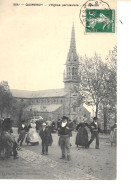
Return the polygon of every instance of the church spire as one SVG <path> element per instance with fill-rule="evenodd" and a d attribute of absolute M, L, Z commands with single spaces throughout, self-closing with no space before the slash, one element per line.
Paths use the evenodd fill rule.
<path fill-rule="evenodd" d="M 76 51 L 76 47 L 75 36 L 74 23 L 72 27 L 71 38 L 69 50 L 67 57 L 66 64 L 65 63 L 66 67 L 66 71 L 64 73 L 64 77 L 65 89 L 67 90 L 71 90 L 69 89 L 74 88 L 74 85 L 79 84 L 80 78 L 79 80 L 78 69 L 79 64 L 78 57 Z"/>
<path fill-rule="evenodd" d="M 66 64 L 70 64 L 75 63 L 73 64 L 78 64 L 78 57 L 76 51 L 76 47 L 75 36 L 74 23 L 73 23 L 71 35 L 71 39 L 70 44 L 69 52 L 68 52 Z"/>
<path fill-rule="evenodd" d="M 76 50 L 75 36 L 74 23 L 73 24 L 72 29 L 71 36 L 70 49 L 75 49 Z"/>

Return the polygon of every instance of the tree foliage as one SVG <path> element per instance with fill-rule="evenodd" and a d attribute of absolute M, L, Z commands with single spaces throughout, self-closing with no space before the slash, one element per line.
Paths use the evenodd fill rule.
<path fill-rule="evenodd" d="M 90 58 L 86 56 L 80 57 L 79 62 L 80 60 L 80 65 L 79 69 L 81 78 L 81 82 L 79 86 L 79 95 L 76 104 L 84 103 L 90 106 L 94 106 L 96 110 L 95 111 L 95 116 L 98 116 L 99 109 L 103 109 L 103 114 L 109 112 L 107 113 L 113 112 L 116 107 L 116 92 L 117 88 L 116 77 L 116 66 L 117 60 L 116 62 L 117 52 L 117 47 L 115 46 L 109 53 L 107 57 L 105 62 L 103 62 L 101 58 L 95 53 L 94 57 Z M 105 110 L 105 108 L 108 108 L 108 111 Z"/>
<path fill-rule="evenodd" d="M 3 81 L 1 82 L 0 83 L 0 113 L 2 118 L 4 112 L 4 114 L 5 114 L 10 112 L 11 110 L 12 105 L 13 97 L 11 92 L 7 81 Z"/>
<path fill-rule="evenodd" d="M 14 122 L 15 125 L 19 127 L 21 123 L 22 120 L 25 119 L 24 112 L 25 107 L 29 105 L 30 104 L 26 101 L 22 101 L 19 99 L 14 99 L 12 106 L 12 112 L 11 112 Z"/>

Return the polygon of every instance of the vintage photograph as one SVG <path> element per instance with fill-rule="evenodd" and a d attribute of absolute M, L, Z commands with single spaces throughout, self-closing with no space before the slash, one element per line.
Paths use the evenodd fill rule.
<path fill-rule="evenodd" d="M 0 46 L 1 50 L 0 55 L 0 179 L 30 179 L 53 180 L 117 180 L 117 0 L 69 0 L 30 0 L 15 0 L 17 1 L 0 0 Z"/>

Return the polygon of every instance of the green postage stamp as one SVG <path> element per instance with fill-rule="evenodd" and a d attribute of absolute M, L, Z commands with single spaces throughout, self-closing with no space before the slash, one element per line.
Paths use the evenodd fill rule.
<path fill-rule="evenodd" d="M 115 31 L 115 10 L 107 9 L 86 9 L 86 32 L 99 32 L 110 33 L 114 33 Z"/>

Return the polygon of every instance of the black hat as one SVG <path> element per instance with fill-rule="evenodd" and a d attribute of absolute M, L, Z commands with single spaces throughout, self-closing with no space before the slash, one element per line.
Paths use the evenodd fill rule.
<path fill-rule="evenodd" d="M 63 115 L 62 120 L 68 120 L 68 117 L 64 116 Z"/>
<path fill-rule="evenodd" d="M 25 123 L 25 120 L 20 121 L 23 123 Z"/>
<path fill-rule="evenodd" d="M 11 123 L 11 119 L 9 118 L 5 118 L 3 122 L 4 124 L 8 124 Z"/>
<path fill-rule="evenodd" d="M 10 129 L 12 122 L 10 118 L 5 118 L 2 124 L 3 129 L 6 130 L 4 129 L 9 130 Z"/>

